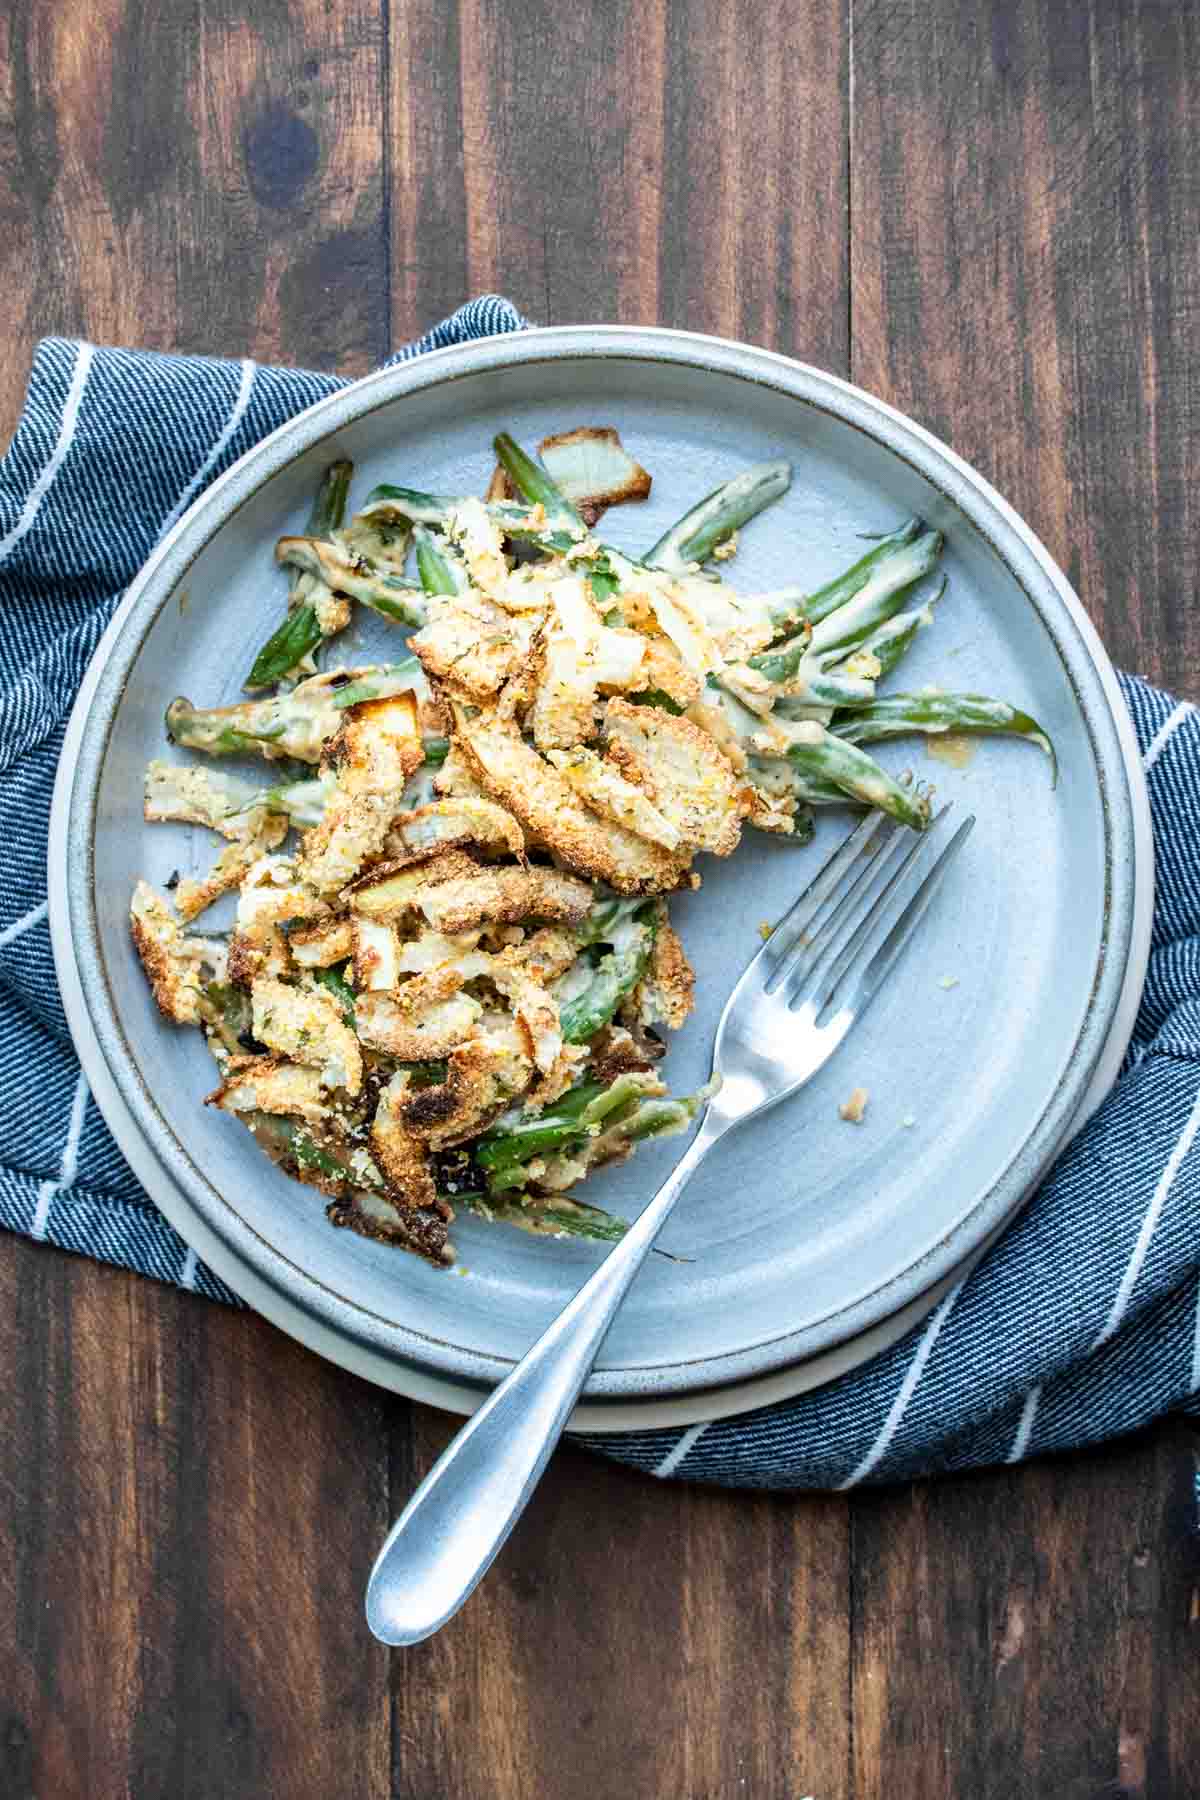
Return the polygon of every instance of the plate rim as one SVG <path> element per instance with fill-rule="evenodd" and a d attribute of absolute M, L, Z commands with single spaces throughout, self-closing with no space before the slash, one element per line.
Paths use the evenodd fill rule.
<path fill-rule="evenodd" d="M 1089 1005 L 1068 1060 L 1067 1071 L 1003 1173 L 950 1232 L 900 1272 L 817 1323 L 757 1345 L 683 1363 L 632 1365 L 596 1374 L 589 1392 L 613 1396 L 699 1392 L 792 1366 L 890 1317 L 964 1260 L 1018 1205 L 1053 1159 L 1100 1066 L 1120 1007 L 1132 941 L 1134 813 L 1130 768 L 1121 748 L 1119 691 L 1104 649 L 1065 577 L 1031 530 L 981 477 L 923 427 L 849 383 L 774 352 L 689 333 L 620 326 L 550 327 L 452 347 L 372 374 L 321 400 L 260 441 L 199 497 L 160 543 L 129 589 L 123 624 L 98 675 L 95 701 L 83 728 L 69 804 L 68 906 L 85 1006 L 104 1059 L 147 1142 L 203 1218 L 260 1274 L 324 1321 L 439 1374 L 487 1385 L 512 1366 L 509 1360 L 430 1338 L 375 1315 L 285 1258 L 240 1217 L 197 1167 L 159 1112 L 111 1003 L 98 926 L 93 867 L 99 777 L 116 709 L 147 632 L 211 537 L 275 474 L 341 428 L 410 394 L 499 368 L 619 358 L 733 375 L 833 415 L 898 456 L 945 495 L 1006 566 L 1053 641 L 1091 742 L 1104 818 L 1106 914 Z"/>

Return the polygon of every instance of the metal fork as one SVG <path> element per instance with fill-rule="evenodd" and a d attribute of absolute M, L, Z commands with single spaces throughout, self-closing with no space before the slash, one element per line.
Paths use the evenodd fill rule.
<path fill-rule="evenodd" d="M 431 1636 L 459 1610 L 494 1560 L 527 1503 L 564 1429 L 621 1302 L 681 1192 L 710 1149 L 727 1131 L 795 1092 L 826 1062 L 881 987 L 920 921 L 975 819 L 968 816 L 938 851 L 932 848 L 945 807 L 928 834 L 917 836 L 878 813 L 871 814 L 843 842 L 754 957 L 727 1001 L 715 1035 L 713 1092 L 699 1130 L 671 1176 L 622 1239 L 543 1335 L 470 1419 L 417 1490 L 383 1545 L 368 1583 L 366 1605 L 369 1627 L 385 1644 L 410 1645 Z"/>

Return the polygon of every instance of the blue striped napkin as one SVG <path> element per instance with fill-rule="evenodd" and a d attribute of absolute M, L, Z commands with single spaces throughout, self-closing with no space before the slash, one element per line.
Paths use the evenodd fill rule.
<path fill-rule="evenodd" d="M 1128 677 L 1123 684 L 1148 772 L 1159 880 L 1150 971 L 1130 1051 L 1114 1092 L 1056 1167 L 1036 1198 L 971 1275 L 892 1350 L 818 1391 L 744 1417 L 681 1429 L 580 1440 L 650 1473 L 745 1487 L 839 1488 L 1000 1463 L 1095 1442 L 1142 1425 L 1173 1408 L 1200 1414 L 1200 957 L 1200 718 L 1193 707 Z M 122 592 L 166 529 L 204 486 L 271 429 L 345 383 L 324 374 L 107 349 L 52 338 L 38 346 L 24 413 L 0 471 L 0 857 L 0 1225 L 237 1304 L 147 1200 L 109 1135 L 74 1056 L 54 978 L 47 923 L 45 839 L 56 762 L 78 683 Z M 400 353 L 400 357 L 520 327 L 523 322 L 507 300 L 479 298 Z"/>

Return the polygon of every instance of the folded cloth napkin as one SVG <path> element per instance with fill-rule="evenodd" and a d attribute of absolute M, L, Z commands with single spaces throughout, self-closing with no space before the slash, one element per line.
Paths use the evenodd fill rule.
<path fill-rule="evenodd" d="M 1098 1442 L 1177 1408 L 1200 1414 L 1200 1011 L 1200 717 L 1195 708 L 1128 677 L 1123 684 L 1148 772 L 1159 873 L 1152 960 L 1133 1041 L 1116 1088 L 1000 1242 L 933 1313 L 885 1354 L 816 1392 L 728 1421 L 581 1441 L 650 1473 L 745 1487 L 840 1488 L 996 1463 Z M 147 1200 L 104 1125 L 75 1059 L 56 987 L 47 925 L 46 834 L 55 766 L 76 689 L 121 594 L 161 535 L 202 488 L 271 429 L 344 384 L 333 376 L 47 340 L 38 347 L 24 413 L 0 471 L 0 869 L 0 1225 L 236 1303 Z M 399 357 L 523 326 L 509 302 L 488 296 L 464 307 Z"/>

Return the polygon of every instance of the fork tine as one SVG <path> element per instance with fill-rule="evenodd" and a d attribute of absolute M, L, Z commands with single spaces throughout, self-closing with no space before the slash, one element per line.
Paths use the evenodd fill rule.
<path fill-rule="evenodd" d="M 860 853 L 864 852 L 887 820 L 887 815 L 877 811 L 869 813 L 831 855 L 816 876 L 774 928 L 760 955 L 762 965 L 775 969 L 785 960 L 808 925 L 814 919 Z"/>
<path fill-rule="evenodd" d="M 893 824 L 883 844 L 849 886 L 836 896 L 820 927 L 779 972 L 768 991 L 779 994 L 785 1003 L 794 1003 L 802 987 L 805 994 L 815 987 L 848 940 L 877 913 L 881 897 L 890 890 L 898 853 L 904 868 L 925 840 L 923 835 L 911 833 Z"/>
<path fill-rule="evenodd" d="M 841 997 L 840 1005 L 861 1014 L 887 977 L 928 908 L 950 865 L 970 834 L 975 823 L 975 815 L 969 815 L 958 827 L 869 961 L 852 976 L 847 992 Z"/>
<path fill-rule="evenodd" d="M 864 943 L 879 930 L 881 918 L 890 910 L 889 904 L 915 861 L 928 848 L 930 837 L 922 833 L 906 846 L 898 863 L 890 856 L 879 872 L 880 877 L 858 905 L 830 921 L 836 928 L 837 942 L 822 946 L 822 955 L 806 969 L 797 969 L 789 981 L 784 998 L 793 1009 L 807 1002 L 813 1002 L 814 1016 L 824 1009 L 832 992 L 857 957 Z M 948 802 L 932 820 L 929 830 L 934 831 L 950 811 Z"/>

